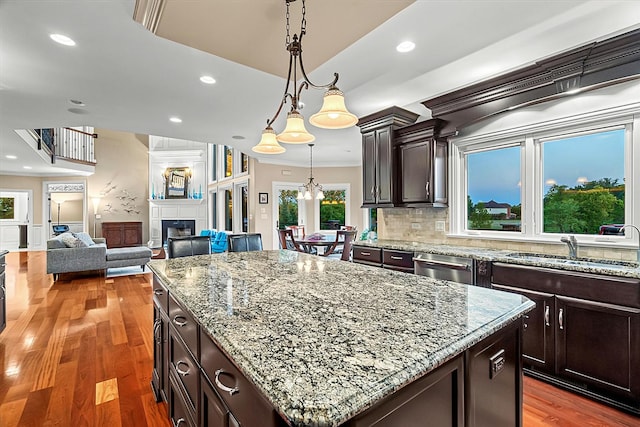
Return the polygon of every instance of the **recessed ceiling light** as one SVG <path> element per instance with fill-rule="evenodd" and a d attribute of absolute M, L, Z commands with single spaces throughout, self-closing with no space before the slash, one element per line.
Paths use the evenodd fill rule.
<path fill-rule="evenodd" d="M 415 47 L 415 43 L 414 43 L 410 41 L 404 41 L 397 45 L 396 50 L 399 52 L 404 53 L 412 51 Z"/>
<path fill-rule="evenodd" d="M 182 119 L 181 119 L 178 117 L 170 117 L 169 120 L 174 123 L 182 123 Z"/>
<path fill-rule="evenodd" d="M 241 135 L 235 135 L 231 137 L 233 138 L 231 139 L 239 140 L 243 140 L 247 138 Z"/>
<path fill-rule="evenodd" d="M 56 42 L 63 45 L 70 46 L 75 46 L 76 42 L 67 36 L 60 34 L 50 34 L 50 38 Z"/>
<path fill-rule="evenodd" d="M 200 81 L 207 84 L 212 84 L 216 83 L 216 81 L 212 76 L 206 75 L 204 75 L 200 77 Z"/>
<path fill-rule="evenodd" d="M 80 106 L 85 106 L 85 103 L 82 101 L 74 99 L 70 99 L 70 102 L 73 104 Z"/>
<path fill-rule="evenodd" d="M 6 155 L 5 157 L 8 159 L 17 159 L 17 156 L 13 155 Z"/>
<path fill-rule="evenodd" d="M 32 167 L 30 166 L 23 166 L 24 169 L 32 169 Z"/>

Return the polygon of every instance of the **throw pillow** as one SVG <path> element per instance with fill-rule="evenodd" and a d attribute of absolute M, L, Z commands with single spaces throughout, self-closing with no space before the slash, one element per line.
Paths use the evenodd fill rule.
<path fill-rule="evenodd" d="M 66 247 L 70 248 L 83 247 L 78 245 L 83 245 L 83 243 L 76 237 L 70 232 L 67 233 L 64 233 L 59 236 L 59 239 L 63 241 Z"/>
<path fill-rule="evenodd" d="M 84 232 L 80 232 L 78 233 L 73 233 L 73 235 L 83 243 L 85 245 L 81 247 L 87 247 L 95 245 L 95 243 L 88 233 Z"/>

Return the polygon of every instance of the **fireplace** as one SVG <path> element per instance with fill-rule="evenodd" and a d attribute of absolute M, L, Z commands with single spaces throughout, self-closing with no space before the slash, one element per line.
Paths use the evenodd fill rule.
<path fill-rule="evenodd" d="M 195 235 L 196 220 L 162 220 L 162 241 L 165 245 L 168 237 L 182 236 Z"/>

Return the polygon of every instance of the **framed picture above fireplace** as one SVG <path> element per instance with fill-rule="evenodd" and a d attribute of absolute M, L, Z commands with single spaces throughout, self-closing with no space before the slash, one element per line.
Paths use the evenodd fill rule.
<path fill-rule="evenodd" d="M 191 176 L 191 169 L 187 167 L 171 167 L 165 169 L 164 173 L 165 183 L 165 199 L 173 199 L 188 198 L 188 194 L 189 180 Z"/>

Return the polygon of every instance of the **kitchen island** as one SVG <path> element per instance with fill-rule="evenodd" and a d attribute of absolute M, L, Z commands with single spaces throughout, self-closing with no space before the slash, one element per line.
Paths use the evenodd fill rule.
<path fill-rule="evenodd" d="M 266 426 L 411 425 L 411 420 L 430 418 L 434 425 L 486 425 L 510 427 L 521 424 L 521 317 L 535 306 L 527 298 L 514 294 L 400 273 L 289 251 L 264 251 L 217 254 L 153 261 L 148 264 L 154 274 L 155 332 L 155 365 L 153 383 L 157 398 L 166 400 L 174 425 L 210 425 L 213 418 L 222 420 L 220 425 Z"/>

